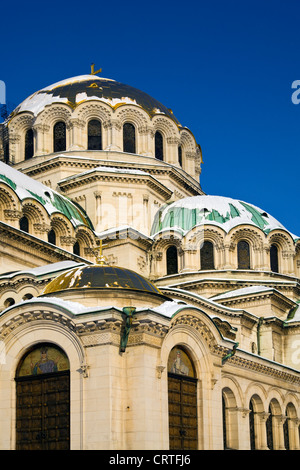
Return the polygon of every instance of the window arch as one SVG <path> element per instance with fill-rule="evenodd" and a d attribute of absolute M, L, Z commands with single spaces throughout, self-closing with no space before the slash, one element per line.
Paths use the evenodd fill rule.
<path fill-rule="evenodd" d="M 273 418 L 271 406 L 270 405 L 268 411 L 269 415 L 266 421 L 266 427 L 267 441 L 267 445 L 269 450 L 273 450 L 274 449 L 273 444 Z"/>
<path fill-rule="evenodd" d="M 4 303 L 5 308 L 7 308 L 15 304 L 15 300 L 11 297 L 9 298 L 7 298 Z"/>
<path fill-rule="evenodd" d="M 19 224 L 20 230 L 21 230 L 25 232 L 29 233 L 29 221 L 27 217 L 25 216 L 24 216 L 19 220 Z"/>
<path fill-rule="evenodd" d="M 180 145 L 178 148 L 178 162 L 181 167 L 182 167 L 182 148 Z"/>
<path fill-rule="evenodd" d="M 98 119 L 93 119 L 88 122 L 88 150 L 102 150 L 102 128 L 101 123 Z"/>
<path fill-rule="evenodd" d="M 65 151 L 66 149 L 66 125 L 63 121 L 59 121 L 54 125 L 53 132 L 53 151 L 56 152 Z"/>
<path fill-rule="evenodd" d="M 52 228 L 48 233 L 48 242 L 54 245 L 56 245 L 56 234 L 54 230 Z"/>
<path fill-rule="evenodd" d="M 197 450 L 198 446 L 198 428 L 197 405 L 197 380 L 193 363 L 187 352 L 181 346 L 175 346 L 170 353 L 168 363 L 168 392 L 169 414 L 169 448 L 173 450 Z"/>
<path fill-rule="evenodd" d="M 248 242 L 242 240 L 238 242 L 237 249 L 238 265 L 238 269 L 250 269 L 250 248 Z"/>
<path fill-rule="evenodd" d="M 77 240 L 73 247 L 73 254 L 80 256 L 80 245 L 78 241 Z"/>
<path fill-rule="evenodd" d="M 249 422 L 250 440 L 250 448 L 251 450 L 255 450 L 256 449 L 255 434 L 255 425 L 254 408 L 253 399 L 251 399 L 249 405 L 249 411 L 250 409 L 249 416 Z"/>
<path fill-rule="evenodd" d="M 135 127 L 133 124 L 129 123 L 125 123 L 123 126 L 123 151 L 125 152 L 132 153 L 136 153 L 136 144 Z"/>
<path fill-rule="evenodd" d="M 270 248 L 270 261 L 271 271 L 277 273 L 279 272 L 278 255 L 278 250 L 277 246 L 273 244 Z"/>
<path fill-rule="evenodd" d="M 25 149 L 24 154 L 25 160 L 32 158 L 34 153 L 34 136 L 33 131 L 32 129 L 28 129 L 25 134 Z"/>
<path fill-rule="evenodd" d="M 156 158 L 163 161 L 164 160 L 163 141 L 163 137 L 161 133 L 162 132 L 156 131 L 155 136 L 155 158 Z"/>
<path fill-rule="evenodd" d="M 171 246 L 167 249 L 166 254 L 167 274 L 168 275 L 174 274 L 178 273 L 178 255 L 176 246 Z"/>
<path fill-rule="evenodd" d="M 214 247 L 212 242 L 208 241 L 204 241 L 204 242 L 200 250 L 200 266 L 201 270 L 209 270 L 214 269 Z"/>

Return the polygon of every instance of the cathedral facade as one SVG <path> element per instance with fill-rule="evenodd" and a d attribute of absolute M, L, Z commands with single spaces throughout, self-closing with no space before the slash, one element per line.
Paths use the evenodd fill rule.
<path fill-rule="evenodd" d="M 0 126 L 0 427 L 0 449 L 5 450 L 96 450 L 227 450 L 300 450 L 300 419 L 300 240 L 272 216 L 250 202 L 205 194 L 200 185 L 202 151 L 191 131 L 179 123 L 171 110 L 140 90 L 91 73 L 61 81 L 36 92 L 23 101 Z"/>

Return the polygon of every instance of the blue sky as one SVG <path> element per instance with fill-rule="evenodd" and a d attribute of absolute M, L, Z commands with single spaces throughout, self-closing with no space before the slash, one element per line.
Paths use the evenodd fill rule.
<path fill-rule="evenodd" d="M 30 2 L 1 3 L 1 33 L 2 39 L 0 77 L 6 84 L 6 98 L 9 106 L 17 105 L 33 92 L 62 79 L 90 72 L 90 64 L 94 61 L 96 69 L 102 68 L 102 76 L 113 79 L 145 91 L 171 109 L 180 122 L 191 130 L 202 149 L 204 162 L 201 177 L 201 186 L 206 193 L 231 197 L 255 204 L 275 217 L 293 233 L 300 236 L 299 204 L 300 132 L 300 106 L 292 103 L 292 83 L 300 78 L 299 36 L 300 0 L 216 0 L 185 2 L 155 1 L 144 3 L 135 1 L 121 2 L 63 2 L 53 1 L 45 6 L 35 0 Z"/>

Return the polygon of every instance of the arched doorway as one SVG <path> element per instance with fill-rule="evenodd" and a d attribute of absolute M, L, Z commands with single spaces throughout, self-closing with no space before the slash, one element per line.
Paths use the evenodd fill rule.
<path fill-rule="evenodd" d="M 16 378 L 16 450 L 68 450 L 70 446 L 70 381 L 69 362 L 65 353 L 59 348 L 53 344 L 43 343 L 29 350 L 22 358 L 17 369 Z"/>
<path fill-rule="evenodd" d="M 197 381 L 193 364 L 186 351 L 177 345 L 170 353 L 168 364 L 168 392 L 169 414 L 169 441 L 171 450 L 197 450 L 198 446 L 197 400 Z"/>

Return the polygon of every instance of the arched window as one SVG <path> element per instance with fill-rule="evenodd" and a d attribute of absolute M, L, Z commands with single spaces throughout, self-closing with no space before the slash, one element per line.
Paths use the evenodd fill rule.
<path fill-rule="evenodd" d="M 133 124 L 129 123 L 125 123 L 123 126 L 123 151 L 125 152 L 132 153 L 136 153 L 136 144 L 135 131 L 135 127 Z"/>
<path fill-rule="evenodd" d="M 76 255 L 80 256 L 80 246 L 78 241 L 74 244 L 73 249 L 73 253 Z"/>
<path fill-rule="evenodd" d="M 56 152 L 65 151 L 66 149 L 66 126 L 64 122 L 60 121 L 54 125 L 53 132 L 53 151 Z"/>
<path fill-rule="evenodd" d="M 249 411 L 250 409 L 249 416 L 249 422 L 250 440 L 250 448 L 251 450 L 255 450 L 256 449 L 255 434 L 255 427 L 254 410 L 253 401 L 251 398 L 249 405 Z"/>
<path fill-rule="evenodd" d="M 33 131 L 32 129 L 28 129 L 26 132 L 25 137 L 25 160 L 32 158 L 34 153 L 34 140 Z"/>
<path fill-rule="evenodd" d="M 24 231 L 25 232 L 29 233 L 29 222 L 27 217 L 25 216 L 24 216 L 20 219 L 19 224 L 20 230 Z"/>
<path fill-rule="evenodd" d="M 7 298 L 4 303 L 5 308 L 7 308 L 15 304 L 15 300 L 12 298 Z"/>
<path fill-rule="evenodd" d="M 182 148 L 180 145 L 178 148 L 178 161 L 180 166 L 182 167 Z"/>
<path fill-rule="evenodd" d="M 244 242 L 243 240 L 238 242 L 237 248 L 238 264 L 238 269 L 250 269 L 250 250 L 249 245 L 245 240 Z"/>
<path fill-rule="evenodd" d="M 202 246 L 200 250 L 200 264 L 201 270 L 209 270 L 214 269 L 214 249 L 213 245 L 214 244 L 209 241 L 205 241 Z"/>
<path fill-rule="evenodd" d="M 88 126 L 88 150 L 102 150 L 102 131 L 101 122 L 98 120 L 94 119 L 89 121 Z"/>
<path fill-rule="evenodd" d="M 273 450 L 273 423 L 272 410 L 270 405 L 268 410 L 269 414 L 269 415 L 266 421 L 266 429 L 267 441 L 267 445 L 269 450 Z"/>
<path fill-rule="evenodd" d="M 198 429 L 197 406 L 197 380 L 193 364 L 189 356 L 185 350 L 179 346 L 173 348 L 170 353 L 168 363 L 168 393 L 169 415 L 169 448 L 172 450 L 197 450 L 198 446 Z"/>
<path fill-rule="evenodd" d="M 48 242 L 54 245 L 56 245 L 56 234 L 54 230 L 52 228 L 48 233 Z"/>
<path fill-rule="evenodd" d="M 175 274 L 178 273 L 178 259 L 177 250 L 176 246 L 171 246 L 167 249 L 166 253 L 167 273 L 167 275 Z"/>
<path fill-rule="evenodd" d="M 271 271 L 278 273 L 279 272 L 278 257 L 278 249 L 276 245 L 271 245 L 270 250 L 270 261 Z"/>
<path fill-rule="evenodd" d="M 158 131 L 156 131 L 155 136 L 155 158 L 156 158 L 163 161 L 164 157 L 163 144 L 163 138 L 162 134 Z"/>
<path fill-rule="evenodd" d="M 70 450 L 70 367 L 68 358 L 62 349 L 51 343 L 41 343 L 25 353 L 18 366 L 15 379 L 16 383 L 16 450 Z"/>

